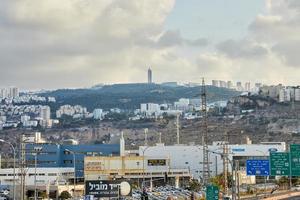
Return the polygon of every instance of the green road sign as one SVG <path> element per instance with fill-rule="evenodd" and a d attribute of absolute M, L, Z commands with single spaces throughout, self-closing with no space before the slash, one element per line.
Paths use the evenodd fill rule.
<path fill-rule="evenodd" d="M 293 176 L 300 176 L 300 144 L 292 144 L 290 145 L 291 167 L 291 171 Z"/>
<path fill-rule="evenodd" d="M 271 175 L 274 176 L 288 176 L 290 173 L 289 152 L 270 152 L 270 161 Z"/>
<path fill-rule="evenodd" d="M 212 185 L 208 185 L 206 189 L 206 200 L 218 200 L 219 198 L 219 188 L 216 186 Z"/>

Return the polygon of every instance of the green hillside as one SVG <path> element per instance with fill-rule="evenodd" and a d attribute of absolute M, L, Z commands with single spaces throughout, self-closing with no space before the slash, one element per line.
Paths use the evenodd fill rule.
<path fill-rule="evenodd" d="M 106 109 L 118 107 L 124 109 L 134 109 L 139 108 L 140 104 L 149 102 L 156 103 L 172 103 L 180 98 L 200 98 L 201 87 L 186 87 L 182 86 L 174 87 L 165 86 L 157 84 L 117 84 L 113 85 L 107 85 L 99 88 L 79 89 L 62 89 L 41 94 L 44 96 L 55 96 L 58 102 L 50 107 L 57 107 L 65 104 L 85 106 L 90 111 L 96 108 L 101 108 Z M 207 98 L 208 102 L 220 100 L 226 100 L 240 93 L 233 90 L 211 86 L 207 86 Z"/>

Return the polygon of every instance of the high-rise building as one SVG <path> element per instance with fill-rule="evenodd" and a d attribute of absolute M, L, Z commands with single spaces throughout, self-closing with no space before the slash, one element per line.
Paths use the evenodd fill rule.
<path fill-rule="evenodd" d="M 148 84 L 151 84 L 152 82 L 152 71 L 150 67 L 149 66 L 148 73 Z"/>
<path fill-rule="evenodd" d="M 40 125 L 43 127 L 51 127 L 52 125 L 52 121 L 50 120 L 51 114 L 50 107 L 48 106 L 42 106 L 40 109 L 40 116 L 41 120 L 40 121 Z"/>
<path fill-rule="evenodd" d="M 219 81 L 217 80 L 212 80 L 212 85 L 216 87 L 219 87 Z"/>
<path fill-rule="evenodd" d="M 295 98 L 294 100 L 296 101 L 300 101 L 300 88 L 295 88 L 295 96 L 294 94 Z"/>
<path fill-rule="evenodd" d="M 279 102 L 287 102 L 291 101 L 291 92 L 289 88 L 283 88 L 279 90 Z"/>
<path fill-rule="evenodd" d="M 243 89 L 242 84 L 239 80 L 236 84 L 236 90 L 238 91 L 242 91 Z"/>
<path fill-rule="evenodd" d="M 100 119 L 100 121 L 103 117 L 103 110 L 101 109 L 94 109 L 93 114 L 93 118 L 96 119 Z"/>
<path fill-rule="evenodd" d="M 0 98 L 3 99 L 4 99 L 8 97 L 8 93 L 6 88 L 2 88 L 1 90 L 0 88 Z"/>
<path fill-rule="evenodd" d="M 233 83 L 231 81 L 227 81 L 227 88 L 232 89 L 233 87 Z"/>
<path fill-rule="evenodd" d="M 16 87 L 10 87 L 9 90 L 9 96 L 10 98 L 14 98 L 19 97 L 19 89 Z"/>
<path fill-rule="evenodd" d="M 226 82 L 221 80 L 219 80 L 219 87 L 221 87 L 226 88 L 227 86 Z"/>
<path fill-rule="evenodd" d="M 250 92 L 250 88 L 251 90 L 250 86 L 250 82 L 246 82 L 245 85 L 245 86 L 244 90 L 248 92 Z"/>
<path fill-rule="evenodd" d="M 260 88 L 262 85 L 262 83 L 255 83 L 255 87 Z"/>
<path fill-rule="evenodd" d="M 45 121 L 51 120 L 50 119 L 50 114 L 51 116 L 50 107 L 48 106 L 43 106 L 42 108 L 41 106 L 40 113 L 40 118 Z"/>

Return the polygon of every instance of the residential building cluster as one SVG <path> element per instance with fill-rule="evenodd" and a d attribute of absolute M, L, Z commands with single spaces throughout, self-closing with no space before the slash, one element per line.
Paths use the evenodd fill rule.
<path fill-rule="evenodd" d="M 165 104 L 147 103 L 143 103 L 140 105 L 140 109 L 136 110 L 135 113 L 135 117 L 130 118 L 133 120 L 138 120 L 144 118 L 156 118 L 166 116 L 174 116 L 181 115 L 186 119 L 191 119 L 200 118 L 201 116 L 194 111 L 200 111 L 201 109 L 201 99 L 195 98 L 181 98 L 177 101 L 176 101 L 172 104 Z M 214 102 L 207 104 L 208 109 L 216 107 L 225 107 L 227 103 L 227 101 L 216 101 L 218 102 Z"/>
<path fill-rule="evenodd" d="M 64 106 L 60 106 L 60 107 L 56 112 L 56 116 L 58 119 L 63 117 L 64 115 L 72 117 L 74 119 L 95 118 L 94 119 L 102 120 L 105 116 L 107 113 L 108 112 L 104 112 L 102 109 L 98 108 L 94 109 L 92 113 L 88 112 L 86 107 L 85 107 L 78 105 L 73 106 L 69 105 L 62 105 Z"/>
<path fill-rule="evenodd" d="M 8 105 L 2 104 L 4 105 L 0 105 L 0 130 L 4 128 L 15 128 L 19 126 L 20 125 L 24 127 L 36 127 L 39 125 L 43 127 L 48 127 L 48 128 L 52 127 L 52 123 L 57 123 L 57 120 L 52 120 L 51 117 L 51 113 L 50 108 L 49 106 L 35 105 L 14 105 L 10 104 Z"/>
<path fill-rule="evenodd" d="M 241 92 L 258 92 L 260 87 L 263 85 L 260 83 L 255 83 L 253 87 L 251 87 L 251 83 L 249 82 L 245 82 L 243 86 L 243 83 L 240 81 L 236 82 L 236 85 L 233 84 L 232 81 L 214 80 L 212 80 L 212 85 L 216 87 L 228 88 L 229 89 L 234 89 Z"/>
<path fill-rule="evenodd" d="M 16 97 L 13 99 L 13 103 L 17 104 L 32 103 L 55 103 L 56 101 L 55 97 L 45 97 L 34 95 L 23 95 L 21 96 Z"/>
<path fill-rule="evenodd" d="M 283 86 L 282 84 L 278 84 L 280 85 L 264 86 L 260 87 L 260 94 L 274 99 L 278 101 L 279 102 L 294 102 L 292 101 L 299 102 L 300 100 L 300 87 L 298 86 Z"/>
<path fill-rule="evenodd" d="M 8 88 L 1 88 L 0 91 L 0 99 L 4 99 L 8 98 L 12 99 L 18 97 L 19 97 L 19 88 L 15 87 L 10 87 Z"/>

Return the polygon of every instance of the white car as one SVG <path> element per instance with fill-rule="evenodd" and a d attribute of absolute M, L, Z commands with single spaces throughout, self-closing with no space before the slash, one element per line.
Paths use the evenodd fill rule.
<path fill-rule="evenodd" d="M 293 187 L 290 189 L 293 191 L 300 191 L 300 185 L 297 185 Z"/>

